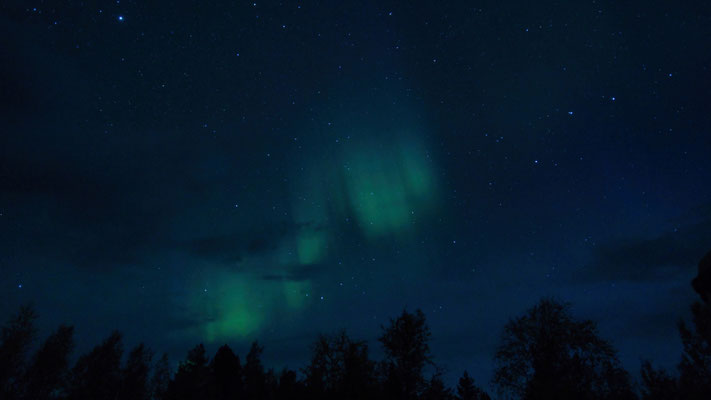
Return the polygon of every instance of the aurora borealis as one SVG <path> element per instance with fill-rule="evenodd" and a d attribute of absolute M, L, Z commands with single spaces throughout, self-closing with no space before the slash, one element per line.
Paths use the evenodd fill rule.
<path fill-rule="evenodd" d="M 349 235 L 363 246 L 375 246 L 382 241 L 393 241 L 399 244 L 411 244 L 418 236 L 419 224 L 427 224 L 436 214 L 438 191 L 434 171 L 437 165 L 417 135 L 394 133 L 374 122 L 353 131 L 335 142 L 346 142 L 333 153 L 294 162 L 301 166 L 291 179 L 287 178 L 288 198 L 293 200 L 280 220 L 283 225 L 294 229 L 275 242 L 268 252 L 258 251 L 225 263 L 224 270 L 215 271 L 201 283 L 206 289 L 193 288 L 188 303 L 196 313 L 210 316 L 205 324 L 190 328 L 192 334 L 211 342 L 253 337 L 259 333 L 269 317 L 282 310 L 294 318 L 307 311 L 312 299 L 321 301 L 327 296 L 331 299 L 331 292 L 321 286 L 323 282 L 313 282 L 308 272 L 332 268 L 332 264 L 344 265 L 338 256 L 355 251 L 347 241 L 339 240 L 339 236 Z M 239 245 L 239 239 L 231 238 L 219 243 L 224 249 Z M 413 276 L 419 275 L 416 269 L 408 273 Z M 370 129 L 377 133 L 359 134 Z"/>
<path fill-rule="evenodd" d="M 353 338 L 367 340 L 377 356 L 380 326 L 404 309 L 422 308 L 433 331 L 432 350 L 450 380 L 466 368 L 480 383 L 490 380 L 492 353 L 505 322 L 547 295 L 572 302 L 574 314 L 598 321 L 602 337 L 611 337 L 627 369 L 638 370 L 639 358 L 653 354 L 663 367 L 676 363 L 680 346 L 676 326 L 694 296 L 689 284 L 700 256 L 711 249 L 711 115 L 709 111 L 711 12 L 706 2 L 561 2 L 479 1 L 250 2 L 6 1 L 0 4 L 0 318 L 11 314 L 20 304 L 35 303 L 44 332 L 63 322 L 76 325 L 78 353 L 120 328 L 129 344 L 141 341 L 177 361 L 196 343 L 204 342 L 210 353 L 226 342 L 241 354 L 255 338 L 264 344 L 267 366 L 300 368 L 316 335 L 346 329 Z"/>

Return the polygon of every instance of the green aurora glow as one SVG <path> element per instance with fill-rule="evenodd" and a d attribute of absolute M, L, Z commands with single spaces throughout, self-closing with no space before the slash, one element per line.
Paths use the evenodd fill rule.
<path fill-rule="evenodd" d="M 412 135 L 390 135 L 345 147 L 341 152 L 309 162 L 301 172 L 297 187 L 292 188 L 292 222 L 299 228 L 266 255 L 244 259 L 238 272 L 228 269 L 213 273 L 207 280 L 207 285 L 213 289 L 207 294 L 193 289 L 193 311 L 208 310 L 209 319 L 195 333 L 209 343 L 235 338 L 248 339 L 256 336 L 269 318 L 282 314 L 298 315 L 315 296 L 308 297 L 314 286 L 309 279 L 292 278 L 291 274 L 306 266 L 321 266 L 328 268 L 338 250 L 335 237 L 344 224 L 353 223 L 363 240 L 376 241 L 388 237 L 406 238 L 407 231 L 414 229 L 413 221 L 434 214 L 438 195 L 432 160 L 421 140 Z M 267 272 L 274 277 L 283 276 L 283 279 L 266 279 L 254 271 Z"/>

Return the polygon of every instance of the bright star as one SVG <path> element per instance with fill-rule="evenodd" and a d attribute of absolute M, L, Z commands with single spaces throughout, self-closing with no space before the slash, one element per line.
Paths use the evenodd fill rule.
<path fill-rule="evenodd" d="M 124 17 L 122 16 L 118 16 L 118 21 L 122 21 L 120 22 L 124 21 Z"/>

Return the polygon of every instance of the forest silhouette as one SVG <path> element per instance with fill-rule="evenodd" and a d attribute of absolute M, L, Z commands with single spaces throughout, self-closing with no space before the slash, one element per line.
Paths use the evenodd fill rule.
<path fill-rule="evenodd" d="M 481 400 L 494 398 L 536 400 L 592 399 L 693 400 L 711 399 L 711 306 L 709 302 L 711 252 L 699 263 L 699 275 L 692 284 L 704 301 L 693 303 L 691 324 L 679 320 L 679 333 L 684 347 L 676 370 L 655 369 L 650 361 L 641 362 L 639 382 L 634 382 L 629 372 L 623 368 L 611 343 L 598 335 L 595 321 L 574 319 L 569 304 L 550 298 L 543 298 L 523 314 L 512 319 L 503 328 L 494 359 L 493 394 L 486 393 L 465 370 L 454 389 L 447 386 L 442 379 L 442 371 L 433 361 L 429 346 L 431 334 L 423 311 L 404 311 L 383 327 L 379 342 L 385 355 L 382 360 L 371 360 L 367 343 L 349 338 L 345 331 L 319 337 L 311 346 L 311 358 L 306 366 L 298 370 L 285 369 L 281 371 L 266 368 L 261 361 L 263 347 L 255 341 L 242 361 L 227 345 L 221 346 L 211 359 L 202 344 L 195 346 L 173 372 L 166 354 L 158 358 L 142 343 L 125 353 L 121 334 L 116 331 L 70 366 L 70 355 L 74 346 L 72 326 L 61 325 L 34 350 L 36 311 L 25 305 L 3 326 L 0 335 L 0 399 L 9 400 L 65 399 L 70 400 L 292 400 L 308 399 Z"/>

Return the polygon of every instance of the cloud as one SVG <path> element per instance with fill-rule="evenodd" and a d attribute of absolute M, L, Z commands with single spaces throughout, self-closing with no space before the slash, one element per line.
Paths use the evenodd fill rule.
<path fill-rule="evenodd" d="M 14 157 L 4 157 L 0 164 L 0 184 L 4 189 L 0 197 L 5 225 L 0 232 L 0 249 L 20 255 L 35 257 L 40 256 L 53 261 L 81 266 L 100 267 L 138 262 L 145 254 L 162 246 L 163 236 L 158 233 L 165 225 L 165 220 L 155 205 L 145 201 L 146 195 L 142 185 L 134 183 L 125 172 L 117 172 L 105 165 L 97 168 L 81 167 L 81 160 L 76 158 L 56 159 L 39 156 L 22 158 L 18 155 Z"/>
<path fill-rule="evenodd" d="M 324 265 L 320 264 L 313 264 L 309 265 L 292 267 L 290 270 L 283 273 L 271 273 L 262 275 L 261 279 L 268 281 L 293 281 L 297 282 L 310 280 L 316 278 L 319 274 L 325 270 Z"/>
<path fill-rule="evenodd" d="M 178 249 L 201 259 L 218 263 L 239 263 L 246 257 L 267 253 L 276 250 L 282 239 L 290 236 L 303 229 L 310 228 L 311 224 L 301 224 L 286 222 L 281 222 L 255 229 L 246 229 L 239 231 L 191 239 L 174 244 Z"/>
<path fill-rule="evenodd" d="M 597 249 L 593 263 L 582 271 L 581 276 L 583 280 L 611 280 L 652 281 L 688 275 L 696 266 L 701 257 L 711 248 L 711 218 L 677 229 L 671 232 L 666 232 L 650 239 L 632 239 L 621 242 L 604 244 Z"/>

